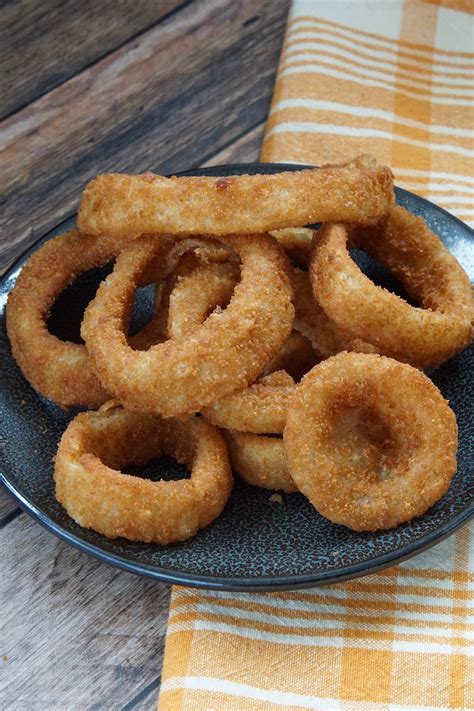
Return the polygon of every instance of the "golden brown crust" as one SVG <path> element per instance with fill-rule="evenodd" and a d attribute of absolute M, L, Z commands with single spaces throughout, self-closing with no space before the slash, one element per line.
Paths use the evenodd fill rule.
<path fill-rule="evenodd" d="M 294 389 L 295 382 L 291 376 L 284 371 L 277 371 L 261 378 L 254 384 L 215 401 L 202 410 L 202 414 L 213 424 L 222 428 L 257 434 L 273 434 L 282 433 L 285 424 L 288 400 Z"/>
<path fill-rule="evenodd" d="M 109 397 L 90 367 L 88 356 L 84 345 L 62 341 L 47 330 L 47 321 L 51 308 L 62 290 L 67 286 L 83 271 L 104 264 L 116 255 L 117 248 L 106 244 L 97 238 L 83 235 L 76 229 L 48 241 L 32 255 L 21 271 L 8 299 L 7 314 L 7 329 L 14 356 L 25 377 L 34 389 L 60 406 L 67 407 L 75 405 L 98 406 Z"/>
<path fill-rule="evenodd" d="M 264 489 L 279 490 L 289 493 L 296 492 L 297 489 L 289 473 L 282 439 L 253 434 L 234 431 L 225 431 L 224 435 L 228 448 L 229 456 L 233 470 L 243 479 L 250 484 Z"/>
<path fill-rule="evenodd" d="M 375 347 L 359 339 L 353 338 L 338 327 L 327 315 L 316 299 L 313 291 L 308 273 L 295 267 L 293 274 L 293 280 L 295 315 L 294 328 L 310 340 L 314 350 L 320 359 L 326 358 L 345 350 L 365 352 L 375 352 Z"/>
<path fill-rule="evenodd" d="M 136 413 L 105 405 L 103 410 L 79 414 L 69 425 L 61 439 L 55 461 L 56 498 L 80 526 L 92 529 L 110 538 L 123 537 L 131 540 L 167 544 L 188 539 L 217 517 L 223 509 L 232 489 L 232 477 L 224 441 L 218 431 L 202 419 L 190 418 L 183 421 L 165 420 L 155 415 Z M 192 469 L 190 479 L 174 481 L 152 481 L 122 473 L 119 469 L 127 464 L 142 465 L 162 453 L 169 454 Z"/>
<path fill-rule="evenodd" d="M 341 353 L 317 365 L 296 388 L 289 404 L 286 424 L 283 437 L 290 473 L 298 489 L 305 494 L 317 510 L 328 519 L 358 531 L 369 531 L 394 527 L 423 513 L 445 493 L 456 470 L 457 428 L 455 416 L 437 388 L 422 372 L 408 365 L 379 355 L 355 353 Z"/>
<path fill-rule="evenodd" d="M 192 333 L 203 323 L 214 310 L 226 308 L 232 297 L 235 288 L 239 281 L 240 271 L 239 266 L 231 261 L 223 263 L 209 263 L 198 266 L 189 274 L 182 277 L 174 284 L 169 297 L 167 325 L 168 338 L 175 339 L 183 338 Z"/>
<path fill-rule="evenodd" d="M 274 358 L 265 367 L 263 371 L 263 376 L 281 370 L 285 370 L 297 383 L 320 359 L 309 339 L 293 328 L 287 340 Z M 295 305 L 295 298 L 293 302 Z"/>
<path fill-rule="evenodd" d="M 204 177 L 177 177 L 167 178 L 149 173 L 144 175 L 107 174 L 98 176 L 87 185 L 82 196 L 78 217 L 78 227 L 88 234 L 132 235 L 149 232 L 164 232 L 186 234 L 249 234 L 327 221 L 369 224 L 378 220 L 393 203 L 393 175 L 388 167 L 342 166 L 265 175 L 230 176 L 226 178 Z"/>
<path fill-rule="evenodd" d="M 462 350 L 470 343 L 472 337 L 473 303 L 472 289 L 466 273 L 440 240 L 426 225 L 422 219 L 409 213 L 401 207 L 396 207 L 374 228 L 358 229 L 351 232 L 342 224 L 325 224 L 319 232 L 311 261 L 310 272 L 314 295 L 332 321 L 346 333 L 370 343 L 380 352 L 421 368 L 435 367 Z M 423 308 L 415 308 L 399 297 L 375 285 L 360 270 L 348 253 L 348 241 L 361 247 L 387 267 L 401 280 L 409 294 L 419 299 Z"/>
<path fill-rule="evenodd" d="M 200 410 L 214 400 L 252 382 L 283 344 L 290 332 L 294 313 L 288 261 L 278 244 L 268 234 L 221 238 L 224 243 L 241 256 L 241 279 L 227 308 L 221 313 L 214 313 L 193 333 L 186 338 L 155 345 L 147 351 L 134 351 L 128 346 L 123 330 L 140 274 L 154 256 L 157 241 L 150 235 L 135 241 L 117 259 L 114 271 L 99 288 L 95 299 L 87 309 L 82 326 L 82 333 L 96 373 L 106 388 L 127 407 L 141 411 L 155 412 L 168 416 L 175 416 Z"/>
<path fill-rule="evenodd" d="M 57 404 L 65 408 L 78 405 L 97 407 L 110 397 L 93 372 L 84 345 L 63 341 L 48 331 L 47 322 L 51 308 L 59 294 L 83 272 L 94 267 L 101 266 L 117 256 L 124 245 L 124 239 L 120 240 L 84 235 L 75 229 L 65 234 L 52 238 L 33 254 L 21 271 L 14 287 L 9 296 L 7 308 L 7 330 L 14 356 L 24 375 L 34 389 Z M 153 328 L 149 327 L 145 333 L 139 334 L 133 340 L 147 348 L 151 341 Z M 163 235 L 156 239 L 160 245 L 159 253 L 163 256 L 175 239 Z"/>

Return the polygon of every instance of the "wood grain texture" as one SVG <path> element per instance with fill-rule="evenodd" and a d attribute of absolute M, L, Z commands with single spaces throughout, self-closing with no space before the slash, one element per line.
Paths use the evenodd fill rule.
<path fill-rule="evenodd" d="M 12 498 L 2 489 L 0 489 L 0 528 L 4 527 L 10 520 L 13 513 L 19 511 L 18 507 Z"/>
<path fill-rule="evenodd" d="M 0 698 L 0 706 L 11 711 L 38 711 L 124 709 L 153 708 L 156 701 L 168 612 L 170 587 L 102 565 L 52 536 L 23 514 L 0 532 L 3 574 L 0 578 L 3 623 Z"/>
<path fill-rule="evenodd" d="M 265 124 L 264 122 L 246 133 L 234 142 L 217 153 L 204 163 L 203 166 L 212 166 L 236 163 L 248 163 L 258 161 L 260 149 L 263 139 Z"/>
<path fill-rule="evenodd" d="M 15 0 L 15 2 L 4 3 L 1 12 L 0 35 L 0 73 L 2 84 L 0 92 L 0 119 L 18 110 L 99 59 L 176 8 L 184 4 L 183 0 L 160 0 L 153 2 L 146 0 L 82 0 L 49 0 L 43 3 L 32 0 Z"/>
<path fill-rule="evenodd" d="M 5 200 L 1 224 L 3 238 L 0 248 L 0 261 L 4 265 L 27 246 L 75 212 L 84 183 L 98 173 L 108 171 L 142 171 L 148 169 L 169 173 L 197 166 L 265 120 L 270 102 L 289 4 L 287 0 L 264 0 L 256 6 L 254 0 L 201 0 L 193 3 L 32 104 L 3 123 Z"/>

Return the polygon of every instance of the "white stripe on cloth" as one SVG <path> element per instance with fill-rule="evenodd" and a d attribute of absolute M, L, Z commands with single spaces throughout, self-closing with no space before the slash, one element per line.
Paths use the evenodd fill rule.
<path fill-rule="evenodd" d="M 427 49 L 400 44 L 399 40 L 381 36 L 376 37 L 358 29 L 353 29 L 348 26 L 337 23 L 332 20 L 327 22 L 320 17 L 314 16 L 313 18 L 303 19 L 295 19 L 290 26 L 286 38 L 286 42 L 289 46 L 294 38 L 313 39 L 320 37 L 321 33 L 327 33 L 328 37 L 338 36 L 338 40 L 344 37 L 347 43 L 358 49 L 362 44 L 364 52 L 370 49 L 374 53 L 378 51 L 382 55 L 398 57 L 400 51 L 411 61 L 424 60 L 437 67 L 451 67 L 469 70 L 472 69 L 474 57 L 471 51 L 473 46 L 470 41 L 469 28 L 467 28 L 466 45 L 467 52 L 446 52 L 435 47 Z M 367 48 L 365 44 L 371 44 L 372 48 Z M 469 53 L 470 57 L 460 56 Z"/>
<path fill-rule="evenodd" d="M 452 95 L 458 97 L 472 98 L 472 85 L 461 79 L 455 81 L 454 77 L 450 79 L 450 84 L 458 84 L 457 89 L 444 86 L 437 87 L 427 79 L 423 80 L 415 77 L 409 72 L 398 71 L 396 67 L 392 67 L 387 71 L 381 71 L 371 68 L 377 64 L 365 61 L 359 58 L 350 64 L 351 73 L 364 78 L 369 77 L 376 79 L 386 80 L 393 83 L 398 81 L 408 87 L 415 90 L 420 89 L 439 95 Z M 295 51 L 287 54 L 281 64 L 282 68 L 289 66 L 298 62 L 307 62 L 311 63 L 317 61 L 328 64 L 337 68 L 346 69 L 348 59 L 339 57 L 340 53 L 332 51 L 330 47 L 330 56 L 322 51 L 304 52 Z"/>
<path fill-rule="evenodd" d="M 365 87 L 369 86 L 383 89 L 388 91 L 433 104 L 443 105 L 462 106 L 470 107 L 474 105 L 474 99 L 464 99 L 457 97 L 450 98 L 438 96 L 431 94 L 421 97 L 419 92 L 406 90 L 394 82 L 372 79 L 368 79 L 364 74 L 360 74 L 353 70 L 352 74 L 335 70 L 321 64 L 306 64 L 308 65 L 291 67 L 284 69 L 278 74 L 278 79 L 287 76 L 298 74 L 320 74 L 347 81 L 361 85 Z"/>
<path fill-rule="evenodd" d="M 397 53 L 374 50 L 354 42 L 330 34 L 322 30 L 305 33 L 318 39 L 318 41 L 299 41 L 301 36 L 289 37 L 289 42 L 282 52 L 282 59 L 294 53 L 303 50 L 327 50 L 353 61 L 354 57 L 354 51 L 357 50 L 357 61 L 369 62 L 371 66 L 384 67 L 391 71 L 395 68 L 397 72 L 409 75 L 412 79 L 414 74 L 424 75 L 437 81 L 443 80 L 463 84 L 472 79 L 472 70 L 474 66 L 465 71 L 456 67 L 449 66 L 436 69 L 429 63 L 420 62 L 415 58 L 409 60 L 403 59 L 404 64 L 410 63 L 410 71 L 399 68 L 399 58 Z"/>
<path fill-rule="evenodd" d="M 446 628 L 428 627 L 420 628 L 408 624 L 380 623 L 372 623 L 370 619 L 362 621 L 353 621 L 349 615 L 338 618 L 324 619 L 320 618 L 314 619 L 297 618 L 285 616 L 281 614 L 273 614 L 266 612 L 246 610 L 239 608 L 231 608 L 214 604 L 199 603 L 197 610 L 199 614 L 213 615 L 233 619 L 243 620 L 250 622 L 254 621 L 273 625 L 277 627 L 283 627 L 308 629 L 344 629 L 348 628 L 377 631 L 393 631 L 397 634 L 418 634 L 437 637 L 449 637 L 456 636 L 457 632 Z M 170 620 L 174 619 L 171 615 Z"/>
<path fill-rule="evenodd" d="M 401 125 L 427 131 L 431 133 L 443 135 L 456 136 L 463 138 L 473 139 L 473 132 L 469 129 L 460 129 L 446 126 L 431 124 L 427 124 L 421 121 L 400 117 L 390 111 L 387 111 L 373 107 L 364 107 L 332 101 L 298 98 L 282 100 L 273 106 L 270 112 L 270 116 L 282 110 L 290 108 L 300 108 L 313 110 L 332 111 L 332 112 L 358 116 L 366 118 L 374 118 Z"/>
<path fill-rule="evenodd" d="M 279 123 L 269 131 L 266 137 L 267 138 L 273 135 L 284 133 L 311 133 L 335 135 L 342 135 L 355 137 L 370 138 L 376 137 L 391 141 L 396 140 L 402 143 L 445 153 L 448 152 L 474 158 L 474 150 L 466 149 L 453 145 L 432 143 L 410 138 L 403 135 L 396 135 L 391 132 L 380 129 L 330 124 L 320 124 L 313 122 L 304 121 L 300 122 L 292 121 Z"/>
<path fill-rule="evenodd" d="M 273 643 L 292 646 L 311 647 L 342 648 L 346 647 L 364 649 L 371 647 L 379 649 L 380 639 L 371 638 L 369 630 L 366 638 L 356 639 L 334 636 L 325 636 L 314 634 L 303 635 L 280 632 L 271 632 L 254 629 L 228 623 L 203 620 L 198 619 L 194 622 L 170 622 L 168 628 L 168 634 L 186 631 L 196 631 L 216 632 L 259 641 L 265 641 Z M 416 641 L 404 640 L 395 640 L 391 643 L 394 651 L 400 651 L 418 653 L 427 653 L 450 654 L 455 653 L 474 654 L 474 646 L 470 647 L 465 644 L 430 642 L 418 639 Z M 351 629 L 351 625 L 344 625 L 334 629 Z"/>
<path fill-rule="evenodd" d="M 340 588 L 318 593 L 302 593 L 300 598 L 297 590 L 291 600 L 272 597 L 256 593 L 246 598 L 242 595 L 238 598 L 243 602 L 270 604 L 286 608 L 289 604 L 296 609 L 295 605 L 302 605 L 300 609 L 313 610 L 315 605 L 320 603 L 325 606 L 339 600 L 347 600 L 356 601 L 364 604 L 371 601 L 378 602 L 394 602 L 394 592 L 388 593 L 378 590 L 369 592 L 362 590 L 346 590 Z M 429 595 L 429 588 L 421 589 L 417 594 L 398 593 L 397 600 L 410 604 L 419 604 L 429 608 L 434 606 L 451 608 L 454 603 L 451 597 L 437 597 Z M 206 596 L 210 595 L 214 598 L 230 599 L 228 593 L 202 593 Z M 195 597 L 196 593 L 190 593 L 190 598 Z M 184 591 L 180 591 L 180 596 L 183 596 Z M 451 609 L 447 612 L 451 615 Z"/>
<path fill-rule="evenodd" d="M 163 683 L 161 693 L 185 689 L 218 693 L 270 703 L 279 706 L 287 706 L 321 710 L 322 711 L 338 711 L 347 706 L 347 702 L 342 702 L 334 699 L 282 691 L 278 689 L 266 689 L 224 679 L 218 678 L 188 675 L 171 677 Z M 350 701 L 352 711 L 407 711 L 407 706 L 402 704 L 394 704 L 360 701 Z M 410 711 L 444 711 L 445 706 L 410 705 Z"/>

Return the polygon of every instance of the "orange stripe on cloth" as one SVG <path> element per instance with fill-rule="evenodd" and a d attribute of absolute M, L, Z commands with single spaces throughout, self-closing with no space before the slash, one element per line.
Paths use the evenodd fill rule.
<path fill-rule="evenodd" d="M 236 594 L 173 588 L 158 711 L 267 711 L 271 709 L 317 709 L 321 711 L 439 711 L 474 708 L 474 554 L 471 529 L 466 527 L 447 540 L 415 558 L 374 575 L 334 586 L 279 593 Z M 393 166 L 397 184 L 432 200 L 474 225 L 472 166 L 474 147 L 472 129 L 474 104 L 473 85 L 474 57 L 469 29 L 472 17 L 462 13 L 462 2 L 411 0 L 293 0 L 261 156 L 262 161 L 316 164 L 344 161 L 360 153 L 373 153 L 379 161 Z"/>

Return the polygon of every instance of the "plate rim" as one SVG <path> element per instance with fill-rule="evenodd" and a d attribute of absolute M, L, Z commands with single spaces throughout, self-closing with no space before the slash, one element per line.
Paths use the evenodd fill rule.
<path fill-rule="evenodd" d="M 119 555 L 109 552 L 65 529 L 48 515 L 31 500 L 20 492 L 4 472 L 0 470 L 0 483 L 9 496 L 28 514 L 43 527 L 61 540 L 100 561 L 134 574 L 163 582 L 201 589 L 235 592 L 269 592 L 293 590 L 339 583 L 372 574 L 419 554 L 447 538 L 474 517 L 474 504 L 468 503 L 466 507 L 436 529 L 391 551 L 379 555 L 369 560 L 345 565 L 329 571 L 318 571 L 302 574 L 292 574 L 266 577 L 218 576 L 182 572 L 129 560 Z M 219 175 L 219 169 L 242 171 L 250 167 L 254 172 L 260 168 L 265 172 L 280 172 L 288 169 L 294 171 L 312 168 L 316 166 L 287 163 L 269 163 L 253 162 L 228 164 L 198 168 L 172 173 L 177 176 L 190 175 Z M 29 255 L 36 250 L 37 245 L 58 229 L 59 225 L 37 240 L 20 254 L 0 277 L 0 286 L 5 287 L 8 280 Z M 443 208 L 424 198 L 397 186 L 397 191 L 429 205 L 461 225 L 463 229 L 474 234 L 474 230 Z M 1 305 L 0 312 L 5 312 L 5 305 Z"/>

